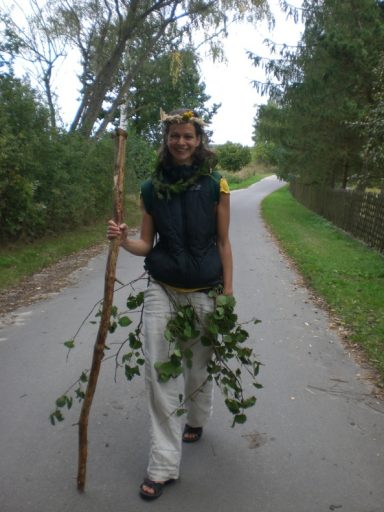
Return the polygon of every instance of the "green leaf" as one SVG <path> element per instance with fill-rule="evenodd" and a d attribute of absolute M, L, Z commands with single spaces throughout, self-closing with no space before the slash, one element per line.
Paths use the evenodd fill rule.
<path fill-rule="evenodd" d="M 209 333 L 214 334 L 212 335 L 216 335 L 220 332 L 219 331 L 217 324 L 212 322 L 208 325 L 208 329 Z"/>
<path fill-rule="evenodd" d="M 159 379 L 162 382 L 167 382 L 171 378 L 177 378 L 182 372 L 182 368 L 180 362 L 176 363 L 175 361 L 168 361 L 164 362 L 156 362 L 154 366 L 158 373 Z"/>
<path fill-rule="evenodd" d="M 131 332 L 128 337 L 129 340 L 129 344 L 132 349 L 137 350 L 135 349 L 139 349 L 142 347 L 142 343 L 141 341 L 136 334 Z"/>
<path fill-rule="evenodd" d="M 237 414 L 240 410 L 240 406 L 238 401 L 231 399 L 227 398 L 225 401 L 225 403 L 227 407 L 232 414 Z"/>
<path fill-rule="evenodd" d="M 69 341 L 64 342 L 64 346 L 68 348 L 69 349 L 73 349 L 75 346 L 75 342 L 72 338 L 71 340 L 67 340 Z"/>
<path fill-rule="evenodd" d="M 114 321 L 112 322 L 111 322 L 108 329 L 110 333 L 116 332 L 115 331 L 117 327 L 117 323 Z"/>
<path fill-rule="evenodd" d="M 60 408 L 64 407 L 67 403 L 67 397 L 64 395 L 60 397 L 56 400 L 56 405 L 59 409 Z"/>
<path fill-rule="evenodd" d="M 166 328 L 164 332 L 164 336 L 165 340 L 169 342 L 170 343 L 174 341 L 174 337 L 170 329 L 168 328 Z"/>
<path fill-rule="evenodd" d="M 234 296 L 223 295 L 219 295 L 216 299 L 216 304 L 219 306 L 225 306 L 225 307 L 230 309 L 234 309 L 235 305 L 236 305 L 236 301 L 234 297 Z"/>
<path fill-rule="evenodd" d="M 131 352 L 124 354 L 122 358 L 122 362 L 124 363 L 130 361 L 132 359 L 133 353 Z"/>
<path fill-rule="evenodd" d="M 85 398 L 85 394 L 83 390 L 80 387 L 75 390 L 75 394 L 79 401 L 83 400 Z"/>
<path fill-rule="evenodd" d="M 249 408 L 255 405 L 256 401 L 256 397 L 253 396 L 247 399 L 242 401 L 241 405 L 245 410 L 245 408 Z"/>
<path fill-rule="evenodd" d="M 236 423 L 240 424 L 244 424 L 246 422 L 247 418 L 248 417 L 244 414 L 237 414 L 234 418 L 234 424 Z"/>
<path fill-rule="evenodd" d="M 127 308 L 131 310 L 136 309 L 142 305 L 144 300 L 144 292 L 140 292 L 136 295 L 132 295 L 131 293 L 127 299 L 127 304 L 126 302 Z"/>
<path fill-rule="evenodd" d="M 215 313 L 215 318 L 219 319 L 223 318 L 225 313 L 225 309 L 224 308 L 219 306 L 219 307 L 216 308 Z"/>
<path fill-rule="evenodd" d="M 126 365 L 125 366 L 125 374 L 128 381 L 131 381 L 134 377 L 136 375 L 140 375 L 140 371 L 138 366 L 130 367 L 132 366 Z"/>
<path fill-rule="evenodd" d="M 56 409 L 50 416 L 50 420 L 52 425 L 54 426 L 56 424 L 56 420 L 60 422 L 64 420 L 64 417 L 59 409 Z"/>
<path fill-rule="evenodd" d="M 84 383 L 88 382 L 88 377 L 86 373 L 87 372 L 82 372 L 82 373 L 79 379 L 81 383 L 82 382 Z"/>
<path fill-rule="evenodd" d="M 132 322 L 132 320 L 127 316 L 123 316 L 118 319 L 118 323 L 121 327 L 125 327 L 129 326 Z"/>
<path fill-rule="evenodd" d="M 187 413 L 188 412 L 187 409 L 181 408 L 176 410 L 176 416 L 179 417 Z"/>

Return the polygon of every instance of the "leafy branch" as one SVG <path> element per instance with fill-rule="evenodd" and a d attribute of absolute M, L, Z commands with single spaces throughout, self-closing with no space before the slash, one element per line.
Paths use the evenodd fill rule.
<path fill-rule="evenodd" d="M 134 375 L 140 375 L 139 367 L 144 364 L 142 349 L 141 333 L 144 293 L 140 291 L 136 293 L 130 293 L 126 302 L 127 310 L 133 313 L 139 313 L 140 317 L 136 327 L 134 331 L 130 332 L 127 338 L 120 343 L 116 353 L 103 358 L 103 363 L 113 358 L 116 360 L 115 380 L 118 367 L 125 366 L 125 374 L 128 380 L 132 379 Z M 53 425 L 64 420 L 64 409 L 71 409 L 75 398 L 81 403 L 85 397 L 84 385 L 88 382 L 89 369 L 84 369 L 80 376 L 55 402 L 55 408 L 50 415 L 51 424 Z M 108 329 L 109 333 L 115 332 L 118 327 L 128 327 L 133 323 L 132 319 L 127 315 L 127 311 L 119 312 L 117 306 L 112 306 L 110 319 Z M 100 317 L 102 302 L 101 300 L 95 304 L 82 322 L 72 338 L 62 343 L 68 350 L 67 361 L 71 352 L 76 346 L 76 340 L 79 336 L 81 331 L 90 317 L 97 307 L 100 307 L 94 317 Z M 133 289 L 133 284 L 144 278 L 142 276 L 125 285 L 122 285 L 117 291 L 129 286 Z M 121 360 L 123 364 L 119 363 L 119 358 L 123 350 L 128 342 L 131 351 L 123 354 Z M 97 323 L 93 319 L 90 323 Z M 106 346 L 105 349 L 111 349 Z"/>
<path fill-rule="evenodd" d="M 263 388 L 261 384 L 256 381 L 261 364 L 254 356 L 253 349 L 243 343 L 249 338 L 249 334 L 238 321 L 238 317 L 235 311 L 236 299 L 232 296 L 219 295 L 215 290 L 208 293 L 215 301 L 214 311 L 205 317 L 206 326 L 201 335 L 198 315 L 191 304 L 176 306 L 176 313 L 168 322 L 165 330 L 164 337 L 170 344 L 169 357 L 167 361 L 154 363 L 161 382 L 166 382 L 171 378 L 175 378 L 182 373 L 183 360 L 188 368 L 193 366 L 193 353 L 191 347 L 183 347 L 183 342 L 192 340 L 205 346 L 212 347 L 212 357 L 207 366 L 207 380 L 214 380 L 224 396 L 226 407 L 233 416 L 233 426 L 237 423 L 244 423 L 247 417 L 244 411 L 256 404 L 256 395 L 245 396 L 243 383 L 244 372 L 251 376 L 253 386 L 257 389 Z M 185 412 L 184 405 L 185 399 L 180 395 L 180 408 L 175 412 L 179 415 Z M 260 320 L 252 320 L 256 325 Z"/>
<path fill-rule="evenodd" d="M 243 382 L 246 376 L 251 377 L 253 388 L 258 389 L 263 387 L 257 380 L 261 364 L 254 355 L 253 349 L 245 344 L 249 334 L 235 312 L 236 301 L 234 297 L 222 295 L 215 290 L 208 293 L 215 301 L 215 309 L 204 318 L 204 327 L 191 303 L 181 305 L 173 303 L 175 314 L 168 320 L 164 333 L 164 338 L 169 344 L 168 358 L 164 361 L 156 361 L 155 366 L 160 381 L 165 382 L 182 374 L 184 364 L 190 369 L 193 365 L 193 345 L 199 343 L 212 348 L 212 357 L 207 366 L 207 378 L 202 386 L 208 381 L 214 380 L 222 393 L 226 407 L 233 417 L 232 426 L 244 423 L 247 419 L 245 411 L 256 404 L 255 394 L 245 395 Z M 140 376 L 140 370 L 144 363 L 142 344 L 142 325 L 144 294 L 141 290 L 137 294 L 131 293 L 126 302 L 127 309 L 140 315 L 136 326 L 126 311 L 120 312 L 116 306 L 112 307 L 109 332 L 113 333 L 120 327 L 126 328 L 134 326 L 115 353 L 102 360 L 115 359 L 115 380 L 118 368 L 124 368 L 125 376 L 129 382 L 136 376 Z M 77 381 L 61 396 L 56 400 L 55 409 L 49 417 L 53 425 L 58 421 L 64 421 L 63 409 L 71 409 L 75 397 L 80 403 L 84 398 L 83 384 L 87 383 L 89 370 L 84 370 Z M 180 406 L 173 412 L 179 416 L 185 413 L 185 402 L 188 397 L 179 395 Z M 75 338 L 63 343 L 70 351 L 75 347 Z M 260 321 L 254 319 L 250 321 L 256 324 Z M 74 397 L 69 393 L 74 389 Z M 79 335 L 79 328 L 75 335 Z M 199 391 L 194 389 L 193 394 Z"/>

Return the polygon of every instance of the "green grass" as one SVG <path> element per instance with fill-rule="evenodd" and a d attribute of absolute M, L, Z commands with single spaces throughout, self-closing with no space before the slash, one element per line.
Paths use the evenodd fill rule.
<path fill-rule="evenodd" d="M 78 251 L 100 243 L 105 240 L 106 226 L 104 222 L 96 225 L 80 229 L 73 232 L 64 233 L 54 237 L 46 238 L 28 244 L 22 243 L 14 244 L 0 250 L 0 290 L 15 285 L 23 278 L 39 271 L 62 258 Z"/>
<path fill-rule="evenodd" d="M 246 179 L 239 182 L 227 178 L 230 189 L 231 190 L 235 190 L 248 187 L 264 178 L 267 175 L 254 175 L 246 178 Z"/>
<path fill-rule="evenodd" d="M 384 257 L 336 228 L 323 218 L 311 212 L 294 200 L 286 187 L 265 198 L 262 204 L 262 214 L 268 224 L 286 252 L 293 260 L 308 284 L 314 292 L 325 300 L 332 312 L 350 332 L 349 339 L 362 347 L 371 363 L 376 367 L 384 382 Z"/>
<path fill-rule="evenodd" d="M 58 235 L 37 240 L 31 243 L 20 242 L 0 248 L 0 291 L 16 285 L 20 280 L 33 274 L 69 255 L 96 245 L 106 241 L 106 222 L 102 221 L 94 225 L 81 228 L 74 231 L 65 232 Z M 138 199 L 130 197 L 126 202 L 126 217 L 128 225 L 135 226 L 139 225 L 140 212 L 138 206 Z"/>
<path fill-rule="evenodd" d="M 267 176 L 269 176 L 273 173 L 270 169 L 263 165 L 253 162 L 248 165 L 238 172 L 229 172 L 224 170 L 220 170 L 220 173 L 227 179 L 230 189 L 231 190 L 235 190 L 248 187 L 253 184 L 256 183 Z"/>

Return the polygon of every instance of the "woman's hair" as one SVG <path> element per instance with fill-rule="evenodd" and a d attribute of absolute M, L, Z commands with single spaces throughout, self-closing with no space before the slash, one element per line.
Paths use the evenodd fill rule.
<path fill-rule="evenodd" d="M 173 165 L 173 161 L 167 145 L 167 139 L 171 125 L 176 124 L 191 123 L 195 128 L 196 134 L 200 139 L 200 143 L 193 153 L 193 165 L 197 165 L 199 166 L 206 163 L 213 168 L 217 163 L 217 158 L 214 152 L 208 149 L 208 139 L 204 129 L 202 120 L 194 109 L 181 108 L 180 109 L 174 110 L 167 114 L 163 120 L 163 138 L 161 146 L 158 153 L 158 166 L 168 167 Z"/>

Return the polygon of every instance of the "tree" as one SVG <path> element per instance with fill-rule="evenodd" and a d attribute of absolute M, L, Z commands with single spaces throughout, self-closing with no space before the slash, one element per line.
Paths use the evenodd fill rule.
<path fill-rule="evenodd" d="M 134 111 L 132 123 L 137 132 L 148 141 L 157 146 L 161 143 L 161 127 L 159 123 L 159 111 L 160 107 L 167 112 L 182 107 L 196 109 L 208 124 L 220 105 L 215 104 L 209 110 L 205 106 L 210 97 L 205 94 L 205 84 L 200 81 L 197 56 L 192 48 L 162 55 L 156 59 L 152 59 L 144 64 L 135 81 L 135 88 L 131 93 L 130 108 Z"/>
<path fill-rule="evenodd" d="M 41 147 L 45 147 L 48 139 L 48 114 L 46 110 L 38 101 L 34 92 L 26 85 L 11 75 L 2 75 L 0 79 L 0 224 L 1 228 L 0 239 L 14 238 L 26 235 L 29 231 L 31 235 L 37 232 L 44 219 L 44 206 L 36 197 L 38 185 L 37 175 L 39 166 L 38 156 Z"/>
<path fill-rule="evenodd" d="M 365 145 L 363 149 L 363 158 L 366 169 L 365 179 L 363 185 L 370 183 L 384 191 L 384 52 L 376 70 L 376 79 L 373 94 L 373 103 L 363 123 L 363 129 L 367 137 Z"/>
<path fill-rule="evenodd" d="M 225 170 L 231 171 L 235 172 L 240 170 L 244 167 L 251 162 L 252 156 L 249 148 L 237 143 L 227 142 L 224 144 L 216 147 L 216 153 L 220 167 Z"/>
<path fill-rule="evenodd" d="M 114 117 L 119 105 L 125 101 L 128 93 L 135 84 L 135 80 L 145 63 L 163 54 L 166 49 L 171 52 L 182 49 L 185 43 L 190 44 L 193 30 L 199 29 L 206 33 L 212 47 L 212 51 L 216 56 L 218 52 L 217 38 L 213 34 L 225 34 L 228 23 L 244 19 L 255 21 L 264 17 L 270 17 L 267 0 L 219 0 L 159 0 L 155 1 L 143 0 L 76 0 L 50 0 L 47 6 L 47 10 L 41 9 L 38 14 L 43 20 L 40 25 L 48 28 L 48 33 L 55 41 L 64 42 L 67 52 L 69 47 L 74 48 L 79 52 L 82 69 L 80 76 L 81 87 L 79 108 L 71 125 L 71 131 L 78 131 L 87 137 L 94 133 L 100 136 Z"/>
<path fill-rule="evenodd" d="M 29 0 L 29 8 L 25 13 L 18 5 L 17 18 L 24 16 L 24 23 L 17 22 L 16 17 L 10 7 L 0 15 L 0 21 L 4 39 L 9 42 L 13 42 L 13 45 L 17 45 L 17 53 L 26 61 L 32 64 L 31 71 L 35 70 L 35 83 L 37 88 L 41 90 L 46 100 L 50 115 L 50 119 L 51 127 L 56 128 L 56 96 L 52 87 L 52 76 L 55 65 L 66 56 L 65 50 L 66 42 L 65 38 L 61 38 L 50 21 L 52 14 L 48 5 L 41 8 L 37 0 Z"/>
<path fill-rule="evenodd" d="M 279 58 L 265 64 L 271 76 L 270 83 L 266 85 L 277 108 L 260 110 L 258 120 L 260 133 L 265 132 L 278 120 L 273 141 L 280 146 L 280 171 L 282 176 L 294 175 L 309 183 L 323 183 L 333 186 L 340 185 L 345 188 L 348 183 L 359 178 L 364 171 L 361 158 L 361 152 L 364 145 L 364 133 L 358 126 L 372 103 L 373 95 L 374 70 L 377 65 L 384 40 L 384 28 L 382 11 L 375 0 L 305 0 L 301 13 L 305 21 L 305 30 L 301 41 L 296 49 L 281 47 Z"/>

